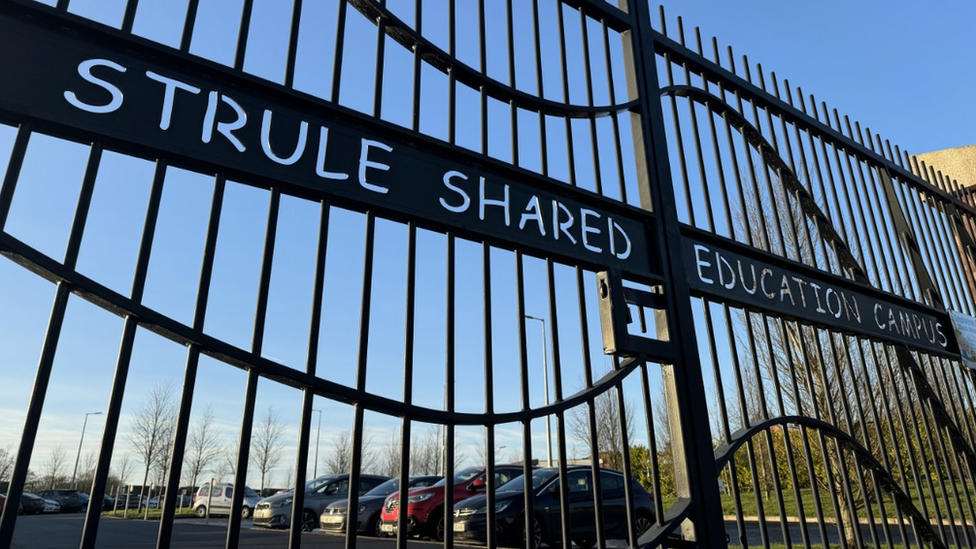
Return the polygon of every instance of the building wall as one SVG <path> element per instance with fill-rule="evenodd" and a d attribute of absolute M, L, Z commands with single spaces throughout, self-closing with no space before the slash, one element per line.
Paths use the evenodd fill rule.
<path fill-rule="evenodd" d="M 932 167 L 946 176 L 959 182 L 960 186 L 967 187 L 976 184 L 976 144 L 915 155 L 921 164 L 923 160 L 927 167 Z"/>

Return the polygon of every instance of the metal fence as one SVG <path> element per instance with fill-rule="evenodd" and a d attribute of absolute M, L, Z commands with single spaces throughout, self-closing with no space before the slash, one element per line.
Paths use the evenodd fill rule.
<path fill-rule="evenodd" d="M 205 360 L 246 373 L 231 476 L 234 488 L 225 546 L 241 545 L 245 489 L 260 452 L 259 386 L 289 386 L 300 402 L 292 461 L 293 502 L 286 522 L 288 547 L 299 547 L 319 523 L 303 489 L 319 470 L 315 399 L 349 406 L 351 425 L 344 470 L 352 487 L 377 467 L 371 456 L 385 447 L 401 501 L 408 500 L 407 477 L 419 471 L 424 432 L 435 438 L 435 472 L 451 480 L 464 464 L 486 467 L 483 508 L 486 545 L 671 546 L 974 546 L 975 381 L 961 361 L 949 313 L 976 314 L 972 193 L 776 77 L 703 43 L 697 29 L 690 47 L 683 28 L 669 34 L 663 14 L 655 31 L 646 3 L 585 0 L 508 2 L 334 1 L 121 2 L 113 3 L 1 1 L 0 119 L 10 143 L 0 195 L 0 252 L 53 285 L 53 299 L 0 526 L 0 548 L 15 540 L 18 505 L 27 486 L 61 339 L 88 334 L 65 320 L 69 305 L 83 300 L 122 319 L 100 445 L 88 490 L 93 502 L 112 491 L 113 465 L 123 451 L 132 358 L 150 331 L 182 347 L 185 356 L 175 414 L 162 466 L 162 493 L 198 488 L 186 455 L 203 396 L 197 383 Z M 121 285 L 83 268 L 100 216 L 122 215 L 124 206 L 95 207 L 120 158 L 142 164 L 148 177 L 128 279 Z M 50 184 L 34 168 L 54 159 L 51 146 L 67 147 L 80 159 L 68 197 L 72 215 L 56 247 L 39 242 L 25 218 L 57 215 L 44 200 L 28 215 L 28 199 Z M 159 245 L 180 224 L 194 272 L 172 272 L 191 286 L 182 315 L 152 292 L 165 257 Z M 415 525 L 402 506 L 395 523 L 396 547 L 406 548 L 408 528 L 452 547 L 468 534 L 451 526 L 464 517 L 448 481 L 443 505 Z M 495 502 L 502 460 L 523 473 L 552 476 L 554 491 L 524 490 L 511 518 Z M 215 324 L 214 316 L 235 317 L 214 296 L 241 270 L 254 280 L 232 296 L 255 319 L 233 333 Z M 162 498 L 156 546 L 172 547 L 178 498 Z M 297 364 L 268 350 L 282 328 L 301 334 Z M 80 547 L 96 547 L 102 510 L 88 508 Z M 256 223 L 260 241 L 227 245 L 225 234 Z M 370 422 L 391 427 L 392 442 L 381 444 L 371 435 Z M 280 288 L 303 284 L 305 298 L 285 303 Z M 459 447 L 478 436 L 482 442 L 470 460 Z M 193 227 L 180 220 L 192 207 L 204 213 Z M 250 264 L 228 251 L 248 246 L 255 251 Z M 605 481 L 601 466 L 636 482 Z M 346 509 L 359 509 L 360 493 L 351 489 Z M 581 500 L 570 480 L 589 478 Z M 349 527 L 344 546 L 355 548 L 359 534 Z M 196 186 L 189 196 L 175 190 L 188 178 Z M 499 448 L 521 446 L 505 461 Z M 234 214 L 246 193 L 251 206 Z"/>

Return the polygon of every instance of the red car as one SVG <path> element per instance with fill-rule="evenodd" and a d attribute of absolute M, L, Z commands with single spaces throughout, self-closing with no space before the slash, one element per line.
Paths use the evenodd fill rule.
<path fill-rule="evenodd" d="M 444 517 L 444 508 L 445 478 L 432 486 L 412 489 L 408 491 L 407 519 L 408 535 L 425 535 L 437 541 L 443 541 L 445 524 Z M 456 503 L 486 490 L 486 467 L 470 467 L 454 473 L 453 503 Z M 391 534 L 396 532 L 400 508 L 399 501 L 399 494 L 392 494 L 385 500 L 382 510 L 380 532 Z M 494 486 L 498 487 L 523 473 L 523 468 L 519 465 L 498 465 L 494 471 Z"/>

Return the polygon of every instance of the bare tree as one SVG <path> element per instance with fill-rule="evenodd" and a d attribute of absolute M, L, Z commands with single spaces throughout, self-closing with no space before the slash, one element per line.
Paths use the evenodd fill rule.
<path fill-rule="evenodd" d="M 401 452 L 402 440 L 400 431 L 393 429 L 389 440 L 383 451 L 383 460 L 380 473 L 390 477 L 396 477 L 400 475 L 401 459 Z"/>
<path fill-rule="evenodd" d="M 98 456 L 96 452 L 87 452 L 82 458 L 82 459 L 77 476 L 76 486 L 83 488 L 88 487 L 93 483 Z"/>
<path fill-rule="evenodd" d="M 410 456 L 411 473 L 419 475 L 429 475 L 438 474 L 438 469 L 440 449 L 441 444 L 437 426 L 431 426 L 424 435 L 420 436 L 416 444 L 412 444 Z"/>
<path fill-rule="evenodd" d="M 596 435 L 598 439 L 598 456 L 591 456 L 592 459 L 602 459 L 604 467 L 618 470 L 623 468 L 623 457 L 622 452 L 623 438 L 620 426 L 621 414 L 626 420 L 628 440 L 634 440 L 634 430 L 633 409 L 625 403 L 621 411 L 616 392 L 612 391 L 606 391 L 595 398 L 593 402 L 595 418 Z M 569 417 L 569 427 L 571 434 L 588 448 L 591 433 L 587 406 L 573 409 Z"/>
<path fill-rule="evenodd" d="M 281 459 L 283 450 L 282 441 L 284 436 L 285 426 L 280 417 L 279 411 L 274 406 L 269 406 L 266 412 L 256 427 L 251 440 L 251 448 L 252 462 L 260 472 L 261 478 L 260 487 L 262 495 L 265 487 L 265 482 L 269 472 L 277 466 Z"/>
<path fill-rule="evenodd" d="M 126 485 L 133 471 L 132 468 L 132 461 L 131 454 L 127 453 L 116 461 L 117 477 L 121 484 Z"/>
<path fill-rule="evenodd" d="M 47 462 L 46 473 L 44 479 L 45 484 L 51 489 L 55 489 L 66 482 L 66 478 L 67 453 L 59 444 L 52 449 Z"/>
<path fill-rule="evenodd" d="M 217 482 L 224 482 L 227 477 L 233 478 L 236 472 L 236 450 L 232 449 L 225 449 L 221 452 L 222 456 L 216 460 L 216 463 L 213 467 L 213 476 Z"/>
<path fill-rule="evenodd" d="M 324 455 L 324 464 L 326 472 L 330 474 L 349 473 L 352 463 L 352 434 L 349 430 L 333 434 L 332 439 L 332 449 Z M 365 450 L 361 454 L 360 472 L 374 472 L 385 465 L 380 461 L 381 454 Z M 365 429 L 363 435 L 362 449 L 369 449 L 375 447 L 375 436 L 372 430 Z"/>
<path fill-rule="evenodd" d="M 185 458 L 186 468 L 190 478 L 190 485 L 195 488 L 203 472 L 213 464 L 221 454 L 224 441 L 216 429 L 214 414 L 212 406 L 208 405 L 199 419 L 195 422 L 188 435 Z"/>
<path fill-rule="evenodd" d="M 10 474 L 11 474 L 15 463 L 16 455 L 8 448 L 0 448 L 0 484 L 2 484 L 9 481 Z"/>
<path fill-rule="evenodd" d="M 157 383 L 149 392 L 141 409 L 136 412 L 129 434 L 129 441 L 133 451 L 139 458 L 145 469 L 144 479 L 140 488 L 140 502 L 153 467 L 158 465 L 161 459 L 167 459 L 169 453 L 167 449 L 171 446 L 175 420 L 172 385 Z"/>
<path fill-rule="evenodd" d="M 351 435 L 349 431 L 343 431 L 332 435 L 332 447 L 330 451 L 325 454 L 324 459 L 325 470 L 329 474 L 348 473 L 351 465 L 351 448 L 352 446 Z"/>

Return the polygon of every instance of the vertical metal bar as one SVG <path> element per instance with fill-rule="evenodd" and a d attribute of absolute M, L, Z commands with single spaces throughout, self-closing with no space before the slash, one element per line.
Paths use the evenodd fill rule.
<path fill-rule="evenodd" d="M 66 282 L 60 282 L 57 286 L 48 325 L 43 344 L 31 397 L 26 414 L 24 430 L 18 446 L 17 455 L 10 477 L 7 497 L 0 520 L 0 547 L 11 547 L 18 510 L 24 489 L 47 391 L 57 347 L 60 337 L 70 290 Z"/>
<path fill-rule="evenodd" d="M 363 279 L 358 348 L 356 387 L 359 391 L 366 392 L 370 323 L 372 304 L 372 297 L 375 228 L 375 217 L 372 211 L 366 214 L 366 230 L 364 248 L 364 256 Z M 345 549 L 356 549 L 357 536 L 354 512 L 359 508 L 359 499 L 362 456 L 364 407 L 358 401 L 354 408 L 354 420 L 350 467 L 347 512 L 347 524 L 345 540 Z M 406 510 L 405 505 L 402 510 Z"/>
<path fill-rule="evenodd" d="M 200 349 L 198 345 L 189 345 L 184 381 L 169 467 L 170 475 L 167 481 L 166 494 L 174 494 L 178 492 L 183 464 L 183 456 L 192 408 L 192 401 L 198 368 Z M 218 231 L 226 183 L 224 175 L 216 177 L 209 219 L 193 320 L 193 329 L 198 331 L 203 329 L 209 297 Z M 164 498 L 157 540 L 157 549 L 165 549 L 170 546 L 175 515 L 175 498 Z"/>
<path fill-rule="evenodd" d="M 482 75 L 487 74 L 486 33 L 486 27 L 485 0 L 478 0 L 478 26 L 479 70 Z M 488 137 L 489 133 L 488 106 L 488 97 L 486 88 L 483 86 L 479 86 L 480 112 L 480 152 L 484 155 L 488 155 Z M 489 529 L 489 538 L 491 535 L 491 529 Z"/>
<path fill-rule="evenodd" d="M 244 66 L 252 14 L 253 8 L 253 0 L 243 0 L 243 7 L 235 55 L 233 69 L 242 70 Z"/>
<path fill-rule="evenodd" d="M 320 204 L 319 226 L 312 300 L 309 327 L 308 348 L 306 360 L 306 373 L 313 375 L 317 374 L 322 308 L 326 267 L 329 225 L 330 204 L 323 199 Z M 302 415 L 299 437 L 299 446 L 296 457 L 295 478 L 289 536 L 289 549 L 299 549 L 301 545 L 301 537 L 303 517 L 306 479 L 311 425 L 311 414 L 314 407 L 314 392 L 307 386 L 303 391 Z"/>
<path fill-rule="evenodd" d="M 629 547 L 637 547 L 638 535 L 636 531 L 636 514 L 632 481 L 632 472 L 630 450 L 630 444 L 628 436 L 628 427 L 626 413 L 627 407 L 623 392 L 623 385 L 621 381 L 616 385 L 615 390 L 617 398 L 617 404 L 621 446 L 619 450 L 622 456 L 623 476 L 625 503 L 626 530 Z M 602 478 L 598 479 L 602 482 Z"/>
<path fill-rule="evenodd" d="M 455 279 L 456 266 L 455 253 L 455 236 L 450 231 L 447 235 L 445 300 L 446 304 L 445 349 L 445 411 L 449 414 L 453 414 L 455 410 L 455 369 L 456 351 L 455 322 L 456 318 Z M 445 450 L 445 480 L 445 497 L 443 513 L 444 533 L 444 547 L 448 549 L 453 548 L 454 536 L 453 524 L 454 506 L 454 484 L 453 480 L 454 476 L 455 454 L 455 425 L 451 424 L 445 426 L 446 431 Z M 493 475 L 493 470 L 488 473 Z M 453 28 L 453 16 L 451 23 Z"/>
<path fill-rule="evenodd" d="M 701 302 L 703 311 L 704 338 L 709 342 L 709 357 L 712 364 L 716 394 L 722 431 L 721 440 L 730 442 L 732 437 L 727 408 L 725 391 L 713 326 L 710 301 L 702 298 Z M 736 526 L 739 537 L 739 543 L 745 545 L 746 541 L 745 526 L 743 516 L 741 500 L 738 484 L 738 475 L 733 461 L 733 466 L 729 467 L 732 483 L 726 488 L 731 491 L 736 517 Z"/>
<path fill-rule="evenodd" d="M 163 189 L 165 176 L 168 167 L 165 160 L 157 160 L 147 208 L 146 218 L 143 229 L 138 258 L 136 264 L 132 289 L 130 294 L 133 301 L 141 304 L 145 290 L 145 285 L 152 249 Z"/>
<path fill-rule="evenodd" d="M 421 50 L 419 46 L 415 46 L 413 53 L 412 122 L 411 127 L 414 131 L 419 131 L 420 126 L 421 106 L 421 93 L 422 89 L 421 82 Z M 415 0 L 415 30 L 418 35 L 422 35 L 422 0 Z M 345 0 L 340 0 L 340 20 L 344 20 L 344 11 Z M 333 101 L 337 102 L 337 85 L 335 79 L 333 82 Z M 484 95 L 484 91 L 482 91 L 483 99 L 483 111 L 486 111 Z M 482 116 L 483 124 L 486 124 L 486 117 Z M 482 39 L 482 48 L 484 48 L 484 42 Z M 485 14 L 483 8 L 481 14 Z M 484 34 L 482 28 L 482 38 Z"/>
<path fill-rule="evenodd" d="M 121 30 L 126 33 L 131 33 L 138 7 L 139 0 L 127 0 L 122 23 Z"/>
<path fill-rule="evenodd" d="M 647 363 L 643 362 L 640 366 L 640 373 L 645 415 L 645 419 L 648 441 L 648 446 L 650 457 L 650 473 L 652 485 L 651 495 L 652 495 L 655 520 L 658 524 L 662 524 L 664 520 L 664 513 L 661 488 L 661 479 L 658 458 L 657 441 L 653 405 L 650 392 L 650 387 Z"/>
<path fill-rule="evenodd" d="M 408 227 L 406 286 L 405 338 L 404 343 L 404 379 L 403 402 L 408 405 L 412 404 L 415 333 L 416 283 L 416 225 L 411 222 Z M 411 422 L 409 416 L 403 416 L 401 426 L 400 482 L 398 495 L 397 534 L 396 549 L 407 549 L 407 508 L 408 488 L 411 428 Z"/>
<path fill-rule="evenodd" d="M 2 185 L 0 189 L 0 231 L 5 230 L 5 224 L 8 217 L 13 197 L 19 178 L 29 141 L 32 130 L 30 124 L 21 124 L 16 135 Z"/>
<path fill-rule="evenodd" d="M 158 530 L 156 549 L 169 549 L 172 537 L 173 521 L 175 517 L 176 507 L 176 500 L 179 496 L 180 482 L 182 477 L 183 459 L 189 427 L 193 396 L 199 361 L 199 348 L 194 345 L 189 348 L 184 375 L 184 379 L 170 457 L 169 474 L 166 480 L 165 497 L 160 497 L 162 504 L 161 518 Z"/>
<path fill-rule="evenodd" d="M 584 77 L 587 100 L 587 105 L 593 106 L 594 102 L 591 68 L 590 49 L 589 36 L 585 6 L 581 6 L 579 10 L 580 14 L 582 47 L 583 51 L 583 63 Z M 600 165 L 600 159 L 596 121 L 595 117 L 591 112 L 589 117 L 591 153 L 593 158 L 593 164 L 595 193 L 603 195 L 602 175 Z"/>
<path fill-rule="evenodd" d="M 561 360 L 558 317 L 556 294 L 556 286 L 553 260 L 546 258 L 546 269 L 549 318 L 551 325 L 549 343 L 552 349 L 553 358 L 552 365 L 553 370 L 554 400 L 556 404 L 563 401 Z M 560 538 L 566 548 L 571 542 L 571 525 L 570 506 L 568 496 L 568 476 L 566 438 L 565 411 L 558 411 L 557 415 L 557 444 L 560 491 Z"/>
<path fill-rule="evenodd" d="M 760 420 L 765 420 L 771 417 L 769 413 L 762 374 L 760 369 L 759 356 L 756 340 L 758 336 L 755 333 L 756 329 L 753 324 L 754 314 L 762 321 L 762 332 L 770 348 L 769 337 L 762 314 L 745 311 L 745 326 L 747 343 L 749 347 L 756 391 L 755 395 L 759 403 Z M 777 469 L 777 460 L 772 433 L 767 429 L 764 433 L 766 441 L 767 456 L 769 461 L 768 465 L 772 471 L 773 491 L 776 496 L 782 533 L 787 549 L 792 548 L 781 486 Z M 769 358 L 770 377 L 776 378 L 775 361 L 774 355 L 770 353 Z"/>
<path fill-rule="evenodd" d="M 599 434 L 596 424 L 595 399 L 590 399 L 587 403 L 587 417 L 589 433 L 589 448 L 591 459 L 591 467 L 590 471 L 593 491 L 595 530 L 597 545 L 600 549 L 605 549 L 606 543 L 604 528 L 602 498 L 602 491 L 598 481 L 600 469 L 599 458 Z M 584 289 L 583 270 L 577 266 L 576 273 L 577 298 L 579 305 L 579 315 L 585 388 L 589 389 L 593 388 L 592 369 L 589 341 L 589 332 L 587 318 L 586 295 Z M 568 491 L 568 486 L 561 486 L 561 491 Z"/>
<path fill-rule="evenodd" d="M 532 0 L 533 43 L 534 49 L 534 57 L 536 73 L 536 90 L 538 98 L 545 98 L 542 68 L 541 39 L 540 34 L 539 11 L 539 0 Z M 539 117 L 540 147 L 540 171 L 543 176 L 548 176 L 548 157 L 547 134 L 547 125 L 545 113 L 541 109 L 538 113 Z"/>
<path fill-rule="evenodd" d="M 341 83 L 342 65 L 345 38 L 344 40 L 346 22 L 347 0 L 339 0 L 337 19 L 336 38 L 334 53 L 330 100 L 334 105 L 339 103 Z M 420 19 L 418 15 L 417 22 L 417 32 L 420 33 Z M 415 63 L 419 63 L 418 55 L 415 51 Z M 419 71 L 419 67 L 415 64 L 415 74 Z M 414 100 L 419 100 L 419 94 L 417 94 Z M 419 86 L 419 81 L 415 81 L 415 86 Z M 418 4 L 418 14 L 420 10 Z"/>
<path fill-rule="evenodd" d="M 376 118 L 381 118 L 382 114 L 383 85 L 384 79 L 386 26 L 385 21 L 382 17 L 378 17 L 375 23 L 377 27 L 376 54 L 374 81 L 374 92 L 373 115 Z M 380 0 L 380 5 L 385 5 L 385 0 Z M 453 80 L 453 71 L 451 71 L 452 75 Z"/>
<path fill-rule="evenodd" d="M 564 6 L 562 1 L 556 1 L 557 23 L 559 40 L 560 68 L 561 69 L 563 102 L 567 104 L 571 104 L 569 86 L 568 65 L 566 52 L 567 48 L 563 10 Z M 566 115 L 564 122 L 566 137 L 566 154 L 568 169 L 568 177 L 570 185 L 577 186 L 576 168 L 574 144 L 572 127 L 570 118 Z"/>
<path fill-rule="evenodd" d="M 88 161 L 79 196 L 64 258 L 64 266 L 73 271 L 76 267 L 93 194 L 95 181 L 98 173 L 103 150 L 101 143 L 94 143 L 91 148 Z"/>
<path fill-rule="evenodd" d="M 483 303 L 485 406 L 485 415 L 490 418 L 494 415 L 494 376 L 492 322 L 491 261 L 491 246 L 486 242 L 482 242 Z M 488 472 L 486 482 L 486 544 L 489 548 L 494 549 L 498 543 L 495 537 L 495 498 L 494 493 L 496 488 L 494 475 L 495 465 L 495 424 L 488 424 L 486 428 L 486 466 Z"/>
<path fill-rule="evenodd" d="M 680 240 L 680 227 L 677 219 L 666 144 L 662 139 L 664 133 L 658 83 L 653 54 L 655 50 L 654 38 L 645 4 L 638 2 L 628 2 L 626 8 L 638 26 L 624 38 L 629 42 L 623 50 L 630 57 L 628 87 L 643 100 L 639 116 L 634 126 L 635 142 L 643 145 L 643 151 L 637 151 L 643 208 L 648 209 L 654 204 L 661 217 L 657 239 L 667 291 L 668 319 L 665 327 L 668 334 L 681 334 L 681 339 L 674 342 L 681 366 L 663 365 L 663 374 L 668 394 L 677 397 L 669 402 L 676 478 L 679 497 L 691 497 L 696 502 L 694 538 L 702 546 L 716 547 L 725 543 L 724 523 L 718 489 L 714 459 L 697 459 L 697 455 L 711 455 L 712 442 L 708 426 L 708 412 L 692 312 L 690 304 L 688 282 L 683 273 L 682 250 L 677 244 Z"/>
<path fill-rule="evenodd" d="M 90 493 L 91 501 L 101 501 L 105 493 L 121 412 L 123 398 L 138 321 L 134 316 L 128 316 L 125 321 L 107 410 L 103 435 Z M 84 519 L 80 545 L 80 549 L 94 549 L 95 545 L 101 512 L 101 506 L 89 506 Z"/>
<path fill-rule="evenodd" d="M 254 419 L 254 412 L 257 388 L 259 377 L 257 370 L 252 368 L 247 371 L 248 375 L 241 424 L 241 430 L 234 477 L 234 488 L 226 536 L 225 549 L 238 549 L 241 524 L 241 511 L 246 483 L 251 436 Z"/>
<path fill-rule="evenodd" d="M 181 38 L 179 50 L 184 53 L 188 53 L 192 41 L 200 0 L 189 0 L 183 28 L 181 34 Z"/>
<path fill-rule="evenodd" d="M 257 369 L 248 369 L 248 379 L 240 440 L 236 468 L 234 487 L 227 533 L 227 549 L 234 549 L 238 547 L 244 493 L 246 480 L 258 377 Z M 270 195 L 268 215 L 257 300 L 251 352 L 255 356 L 262 356 L 270 284 L 273 262 L 280 202 L 280 189 L 273 188 Z"/>
<path fill-rule="evenodd" d="M 90 495 L 97 502 L 104 494 L 112 459 L 135 335 L 139 320 L 133 316 L 126 316 L 106 417 L 102 440 Z M 146 281 L 166 169 L 165 163 L 158 162 L 155 169 L 137 260 L 132 290 L 133 299 L 140 302 L 144 293 Z M 100 511 L 89 509 L 85 517 L 80 545 L 81 549 L 94 549 L 96 541 L 99 524 Z M 83 230 L 76 220 L 66 255 L 66 266 L 73 268 L 77 257 Z M 90 188 L 89 196 L 81 199 L 90 201 Z M 98 158 L 102 150 L 98 146 Z M 89 174 L 94 179 L 95 173 Z"/>
<path fill-rule="evenodd" d="M 526 333 L 524 275 L 523 255 L 517 249 L 515 253 L 516 299 L 517 303 L 518 341 L 521 405 L 523 411 L 531 410 L 531 406 L 526 339 Z M 527 546 L 531 548 L 535 521 L 533 501 L 533 493 L 531 489 L 532 457 L 531 420 L 527 419 L 523 421 L 522 431 L 523 459 L 523 473 L 526 483 L 524 493 L 524 516 L 523 533 Z"/>
<path fill-rule="evenodd" d="M 294 85 L 294 79 L 296 68 L 296 64 L 297 52 L 299 44 L 299 36 L 301 25 L 301 18 L 303 6 L 303 0 L 294 0 L 292 15 L 289 31 L 289 39 L 286 62 L 286 69 L 284 83 L 285 87 L 292 88 Z"/>
<path fill-rule="evenodd" d="M 613 133 L 615 156 L 620 197 L 621 202 L 628 203 L 628 199 L 624 169 L 624 165 L 620 135 L 619 115 L 615 110 L 610 113 Z M 601 23 L 602 30 L 607 82 L 609 93 L 609 105 L 616 105 L 617 101 L 614 83 L 612 57 L 610 52 L 609 33 L 608 27 L 604 19 Z"/>
<path fill-rule="evenodd" d="M 514 35 L 514 28 L 512 0 L 506 0 L 506 25 L 509 77 L 509 85 L 513 88 L 517 88 L 515 68 Z M 510 103 L 511 131 L 512 165 L 516 166 L 520 166 L 519 149 L 519 140 L 518 105 L 516 100 L 512 99 Z"/>

